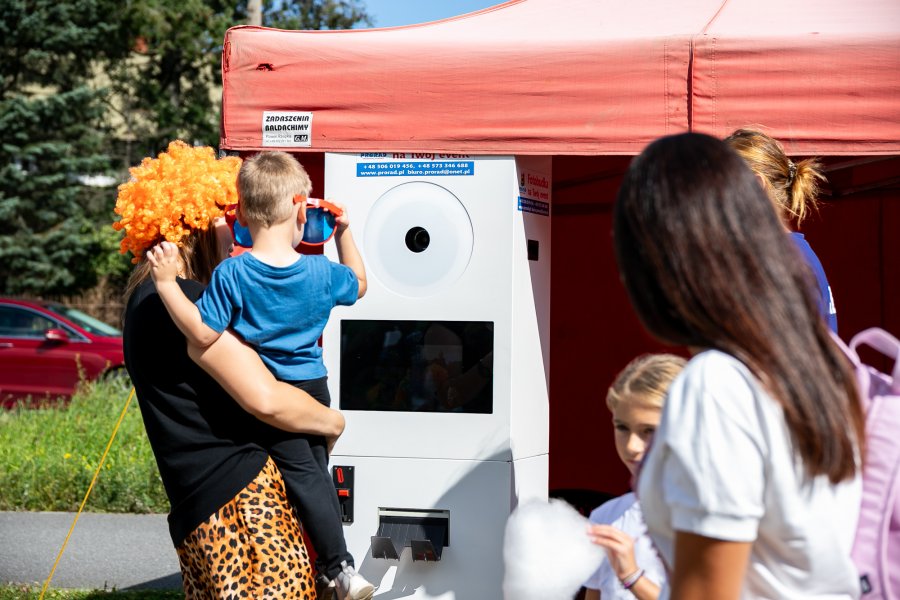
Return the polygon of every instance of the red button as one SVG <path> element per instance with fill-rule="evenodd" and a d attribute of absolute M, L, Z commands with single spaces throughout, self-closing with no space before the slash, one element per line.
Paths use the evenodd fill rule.
<path fill-rule="evenodd" d="M 348 489 L 339 489 L 338 492 L 338 496 L 343 497 L 349 497 L 350 495 L 350 490 Z"/>

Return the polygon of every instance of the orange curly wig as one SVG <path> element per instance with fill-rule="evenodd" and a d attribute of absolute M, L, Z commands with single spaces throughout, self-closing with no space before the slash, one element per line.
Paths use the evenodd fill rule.
<path fill-rule="evenodd" d="M 163 239 L 178 244 L 194 230 L 206 230 L 214 218 L 224 216 L 226 206 L 237 203 L 237 177 L 242 161 L 236 157 L 217 159 L 212 147 L 194 147 L 177 140 L 170 143 L 166 151 L 159 154 L 157 158 L 146 157 L 139 166 L 129 169 L 132 179 L 119 186 L 115 212 L 122 218 L 112 224 L 114 229 L 126 231 L 121 243 L 120 253 L 133 253 L 132 263 L 138 263 L 146 250 Z"/>

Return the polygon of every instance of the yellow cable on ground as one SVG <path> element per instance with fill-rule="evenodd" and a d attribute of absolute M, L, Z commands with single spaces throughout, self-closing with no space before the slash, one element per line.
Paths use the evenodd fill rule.
<path fill-rule="evenodd" d="M 91 482 L 83 499 L 65 539 L 63 544 L 57 556 L 50 573 L 42 588 L 39 598 L 39 600 L 43 600 L 50 583 L 64 551 L 73 532 L 75 526 L 99 475 L 105 460 L 132 399 L 135 393 L 133 386 L 117 422 L 104 452 L 100 460 Z"/>

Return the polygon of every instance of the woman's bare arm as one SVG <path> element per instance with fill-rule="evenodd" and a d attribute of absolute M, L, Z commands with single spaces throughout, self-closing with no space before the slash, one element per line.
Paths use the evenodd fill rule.
<path fill-rule="evenodd" d="M 740 596 L 751 550 L 751 543 L 718 540 L 676 530 L 675 541 L 675 555 L 674 566 L 670 581 L 670 597 L 674 600 L 697 600 L 712 598 L 725 600 L 732 599 L 737 600 Z"/>
<path fill-rule="evenodd" d="M 293 386 L 276 380 L 253 349 L 246 345 L 230 331 L 226 330 L 218 340 L 208 347 L 202 348 L 189 345 L 188 350 L 191 359 L 208 372 L 243 409 L 260 420 L 277 428 L 292 432 L 325 436 L 329 442 L 329 451 L 344 429 L 345 421 L 340 412 L 324 406 L 307 393 Z"/>

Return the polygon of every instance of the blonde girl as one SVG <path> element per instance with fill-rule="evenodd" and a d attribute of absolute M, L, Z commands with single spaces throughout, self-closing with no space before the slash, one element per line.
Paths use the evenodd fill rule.
<path fill-rule="evenodd" d="M 655 600 L 665 579 L 665 571 L 647 535 L 640 507 L 633 492 L 604 503 L 589 516 L 592 523 L 589 533 L 592 540 L 606 550 L 607 558 L 585 585 L 586 589 L 585 600 L 610 599 L 626 599 Z M 620 459 L 632 475 L 636 473 L 659 423 L 663 404 L 668 387 L 685 365 L 685 359 L 671 354 L 652 354 L 641 356 L 630 362 L 619 374 L 608 390 L 606 402 L 612 414 L 616 449 Z"/>

